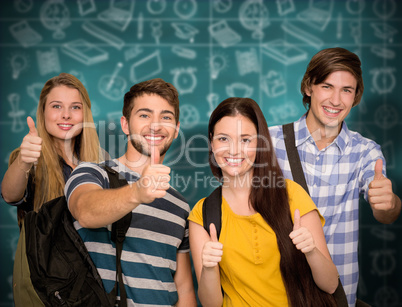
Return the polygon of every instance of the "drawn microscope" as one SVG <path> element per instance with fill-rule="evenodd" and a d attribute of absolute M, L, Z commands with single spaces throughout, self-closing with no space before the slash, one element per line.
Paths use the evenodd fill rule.
<path fill-rule="evenodd" d="M 12 121 L 11 131 L 15 133 L 21 132 L 24 128 L 24 124 L 21 118 L 25 115 L 25 111 L 19 109 L 20 95 L 16 93 L 10 93 L 7 98 L 9 102 L 11 107 L 11 111 L 8 114 L 9 117 L 12 118 L 13 122 Z"/>

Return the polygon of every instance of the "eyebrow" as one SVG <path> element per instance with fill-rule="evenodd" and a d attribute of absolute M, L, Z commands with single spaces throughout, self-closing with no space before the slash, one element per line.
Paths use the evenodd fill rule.
<path fill-rule="evenodd" d="M 222 133 L 216 133 L 215 137 L 216 136 L 223 136 L 230 137 L 228 134 Z M 247 134 L 241 134 L 240 137 L 250 137 L 253 135 Z"/>
<path fill-rule="evenodd" d="M 50 103 L 48 104 L 53 103 L 63 103 L 63 101 L 55 100 L 53 100 L 48 102 Z M 77 102 L 73 102 L 70 104 L 81 104 L 82 106 L 83 103 L 78 101 Z"/>
<path fill-rule="evenodd" d="M 142 109 L 138 109 L 136 112 L 136 114 L 140 112 L 154 113 L 154 110 L 152 110 L 148 108 L 140 108 Z M 162 110 L 160 114 L 172 114 L 170 115 L 174 116 L 174 113 L 172 111 L 168 110 Z"/>
<path fill-rule="evenodd" d="M 348 89 L 352 89 L 355 90 L 355 87 L 351 86 L 343 86 L 342 88 Z M 325 82 L 322 83 L 325 84 L 329 86 L 334 87 L 331 83 Z"/>

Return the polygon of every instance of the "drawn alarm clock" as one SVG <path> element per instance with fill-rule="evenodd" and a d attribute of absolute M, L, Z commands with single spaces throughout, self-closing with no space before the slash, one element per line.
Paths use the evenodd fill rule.
<path fill-rule="evenodd" d="M 180 93 L 181 94 L 192 93 L 194 90 L 197 84 L 197 80 L 195 75 L 196 69 L 195 67 L 187 67 L 189 68 L 184 68 L 176 69 L 172 70 L 172 74 L 174 74 L 173 81 L 174 84 L 177 88 Z"/>

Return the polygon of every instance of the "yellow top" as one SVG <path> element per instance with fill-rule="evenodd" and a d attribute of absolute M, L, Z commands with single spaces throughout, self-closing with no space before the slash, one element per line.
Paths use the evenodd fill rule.
<path fill-rule="evenodd" d="M 221 284 L 225 294 L 222 306 L 288 306 L 287 296 L 280 270 L 280 255 L 275 234 L 259 213 L 248 216 L 242 216 L 234 213 L 223 197 L 222 206 L 222 227 L 219 240 L 223 245 L 223 255 L 220 264 L 220 270 Z M 312 200 L 302 187 L 293 181 L 286 179 L 291 214 L 293 221 L 295 209 L 299 209 L 301 216 L 313 210 L 317 210 L 321 220 L 322 225 L 324 225 L 324 219 L 320 214 Z M 202 207 L 205 197 L 195 205 L 189 216 L 189 220 L 203 226 Z"/>

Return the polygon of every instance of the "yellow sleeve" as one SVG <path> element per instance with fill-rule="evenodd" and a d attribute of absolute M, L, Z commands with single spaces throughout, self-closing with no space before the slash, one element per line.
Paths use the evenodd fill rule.
<path fill-rule="evenodd" d="M 188 220 L 189 220 L 203 226 L 203 220 L 202 211 L 204 200 L 206 198 L 202 198 L 202 199 L 198 201 L 191 211 L 189 215 Z"/>
<path fill-rule="evenodd" d="M 293 221 L 294 217 L 294 213 L 297 208 L 300 212 L 300 217 L 314 210 L 316 210 L 319 215 L 321 222 L 322 226 L 325 224 L 325 220 L 308 194 L 299 184 L 291 180 L 286 179 L 286 184 L 289 198 L 289 202 L 291 215 Z"/>

